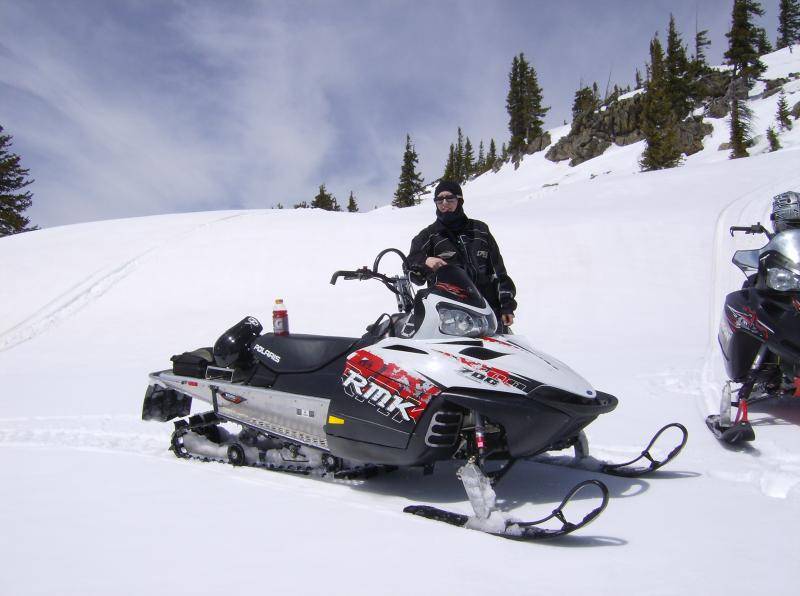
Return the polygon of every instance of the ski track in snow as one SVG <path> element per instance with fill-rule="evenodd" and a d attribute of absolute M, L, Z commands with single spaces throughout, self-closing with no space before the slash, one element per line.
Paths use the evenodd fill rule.
<path fill-rule="evenodd" d="M 98 299 L 136 270 L 142 262 L 160 250 L 220 222 L 240 217 L 246 214 L 234 214 L 197 225 L 180 234 L 150 248 L 119 265 L 96 272 L 52 300 L 40 309 L 21 322 L 0 334 L 0 352 L 8 350 L 41 334 L 67 319 Z"/>

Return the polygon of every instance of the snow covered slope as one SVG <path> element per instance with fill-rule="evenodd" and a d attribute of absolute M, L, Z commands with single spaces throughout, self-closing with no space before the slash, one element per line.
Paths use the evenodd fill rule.
<path fill-rule="evenodd" d="M 465 185 L 466 212 L 490 224 L 519 290 L 517 333 L 570 365 L 600 389 L 619 396 L 620 408 L 588 428 L 591 446 L 598 457 L 634 456 L 645 437 L 665 422 L 683 421 L 692 435 L 683 456 L 661 474 L 641 480 L 605 478 L 614 498 L 604 514 L 581 533 L 550 543 L 518 543 L 414 518 L 400 512 L 409 503 L 428 503 L 462 511 L 469 510 L 452 466 L 441 466 L 434 477 L 403 471 L 366 482 L 326 482 L 256 470 L 178 460 L 167 450 L 170 427 L 138 420 L 148 372 L 167 367 L 169 355 L 207 344 L 247 313 L 268 322 L 272 300 L 285 298 L 294 332 L 356 335 L 394 300 L 380 286 L 356 282 L 328 285 L 331 271 L 367 264 L 385 246 L 407 249 L 411 237 L 434 217 L 432 202 L 404 210 L 381 209 L 363 214 L 304 211 L 228 211 L 150 217 L 53 228 L 0 240 L 0 387 L 3 409 L 0 415 L 0 526 L 1 594 L 212 594 L 263 591 L 285 594 L 477 594 L 492 591 L 526 594 L 618 594 L 795 593 L 796 574 L 787 560 L 800 546 L 800 407 L 764 407 L 754 448 L 734 452 L 717 445 L 702 419 L 716 405 L 722 374 L 715 338 L 722 297 L 742 282 L 729 257 L 754 239 L 730 238 L 727 226 L 765 221 L 772 194 L 800 186 L 800 124 L 780 137 L 785 149 L 769 154 L 762 138 L 748 159 L 732 161 L 718 147 L 728 136 L 722 119 L 702 150 L 677 170 L 638 173 L 641 144 L 615 149 L 575 168 L 547 162 L 541 154 Z M 547 515 L 567 489 L 590 474 L 527 462 L 514 469 L 499 490 L 507 509 L 524 518 Z M 769 78 L 800 70 L 800 48 L 769 55 Z M 773 122 L 777 97 L 752 100 L 760 133 Z M 785 87 L 792 106 L 800 97 L 796 80 Z"/>

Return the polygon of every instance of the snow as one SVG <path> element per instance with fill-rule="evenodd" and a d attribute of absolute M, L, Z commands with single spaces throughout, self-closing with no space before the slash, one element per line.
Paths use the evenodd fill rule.
<path fill-rule="evenodd" d="M 635 457 L 650 434 L 667 422 L 680 421 L 690 429 L 689 443 L 679 459 L 653 477 L 630 480 L 529 462 L 519 463 L 497 488 L 499 504 L 520 520 L 546 517 L 575 483 L 591 477 L 608 483 L 612 501 L 602 516 L 579 533 L 548 543 L 519 543 L 402 514 L 403 506 L 420 502 L 465 513 L 471 510 L 452 463 L 438 466 L 434 477 L 403 470 L 367 481 L 336 482 L 178 459 L 167 451 L 171 425 L 139 421 L 148 372 L 168 367 L 170 355 L 206 345 L 247 314 L 268 323 L 274 298 L 285 298 L 294 332 L 356 336 L 395 300 L 377 284 L 354 282 L 327 283 L 333 271 L 368 264 L 384 246 L 407 250 L 411 237 L 433 219 L 432 202 L 404 210 L 384 208 L 362 214 L 291 210 L 227 211 L 159 216 L 52 228 L 0 240 L 0 378 L 4 408 L 0 420 L 0 504 L 1 594 L 233 594 L 263 590 L 284 594 L 512 593 L 617 594 L 795 593 L 796 572 L 781 554 L 800 548 L 800 403 L 758 407 L 755 444 L 743 450 L 723 449 L 704 427 L 704 417 L 716 409 L 724 374 L 715 339 L 724 295 L 741 284 L 741 273 L 729 262 L 734 250 L 758 246 L 757 238 L 728 235 L 728 227 L 766 221 L 772 195 L 800 187 L 800 124 L 780 135 L 784 149 L 771 154 L 761 139 L 746 159 L 733 161 L 717 146 L 728 139 L 725 120 L 716 120 L 704 149 L 673 170 L 642 174 L 636 166 L 644 144 L 610 148 L 604 155 L 573 168 L 544 160 L 543 151 L 464 185 L 466 213 L 490 224 L 518 290 L 517 334 L 571 366 L 598 389 L 618 396 L 621 405 L 588 428 L 592 456 L 619 459 Z M 768 55 L 769 78 L 800 70 L 800 50 Z M 776 96 L 750 101 L 759 135 L 774 121 Z M 596 505 L 587 492 L 574 504 L 587 510 Z M 799 90 L 794 81 L 785 87 L 793 102 Z M 554 142 L 569 126 L 550 131 Z"/>

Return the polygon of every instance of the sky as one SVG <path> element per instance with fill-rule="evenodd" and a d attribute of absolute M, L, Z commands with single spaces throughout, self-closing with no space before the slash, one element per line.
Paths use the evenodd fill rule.
<path fill-rule="evenodd" d="M 546 127 L 558 126 L 569 118 L 573 95 L 580 83 L 632 85 L 637 67 L 643 72 L 649 41 L 658 30 L 663 40 L 671 12 L 686 43 L 692 46 L 696 24 L 710 32 L 709 61 L 719 63 L 725 50 L 732 0 L 492 1 L 204 1 L 0 0 L 0 121 L 33 180 L 34 205 L 26 212 L 32 223 L 44 227 L 94 220 L 201 210 L 287 206 L 313 199 L 321 183 L 344 205 L 352 190 L 362 211 L 388 204 L 396 187 L 407 133 L 419 154 L 419 169 L 426 182 L 439 178 L 459 125 L 475 146 L 494 137 L 498 146 L 508 138 L 506 102 L 508 72 L 514 55 L 523 52 L 536 69 L 548 111 Z M 766 14 L 760 21 L 774 42 L 779 0 L 762 1 Z"/>

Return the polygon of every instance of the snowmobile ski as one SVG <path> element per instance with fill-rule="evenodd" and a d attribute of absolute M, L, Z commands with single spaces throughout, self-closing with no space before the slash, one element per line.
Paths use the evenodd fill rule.
<path fill-rule="evenodd" d="M 609 492 L 605 484 L 598 480 L 591 479 L 581 482 L 572 488 L 550 515 L 538 520 L 528 522 L 504 518 L 499 511 L 494 510 L 483 520 L 480 515 L 472 516 L 456 513 L 425 505 L 415 505 L 404 507 L 404 512 L 453 525 L 513 539 L 530 540 L 552 539 L 569 534 L 589 524 L 601 514 L 608 504 Z M 589 486 L 593 486 L 600 490 L 601 503 L 576 523 L 568 522 L 563 509 L 576 494 Z M 559 520 L 561 528 L 546 528 L 541 525 L 553 519 Z"/>
<path fill-rule="evenodd" d="M 732 445 L 753 441 L 755 438 L 755 433 L 749 421 L 742 420 L 730 426 L 725 427 L 720 424 L 720 415 L 709 415 L 705 421 L 707 426 L 717 439 L 725 443 Z"/>
<path fill-rule="evenodd" d="M 585 436 L 579 437 L 574 446 L 576 457 L 570 458 L 555 456 L 536 456 L 529 461 L 592 471 L 615 476 L 632 478 L 645 476 L 659 469 L 677 457 L 687 443 L 688 437 L 688 430 L 681 423 L 671 423 L 664 426 L 655 433 L 639 456 L 629 461 L 620 463 L 614 463 L 596 459 L 588 454 L 588 446 Z M 680 432 L 680 439 L 664 458 L 659 460 L 652 455 L 651 450 L 664 433 L 673 427 Z M 647 465 L 637 465 L 641 460 L 649 461 Z"/>

